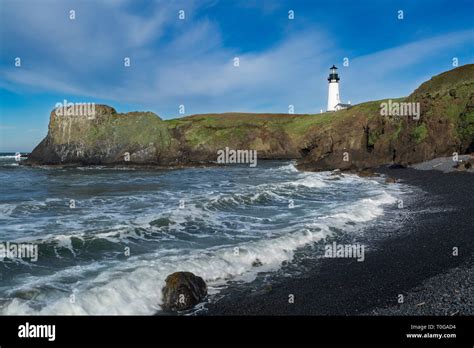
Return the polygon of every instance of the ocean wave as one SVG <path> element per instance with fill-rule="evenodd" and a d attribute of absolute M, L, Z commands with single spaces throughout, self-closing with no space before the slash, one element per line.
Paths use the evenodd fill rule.
<path fill-rule="evenodd" d="M 13 162 L 15 163 L 4 163 L 0 165 L 0 167 L 6 167 L 4 168 L 14 167 L 18 167 L 19 165 L 19 163 L 17 162 Z"/>
<path fill-rule="evenodd" d="M 149 315 L 160 309 L 161 292 L 166 276 L 177 269 L 190 271 L 203 277 L 211 286 L 225 283 L 225 281 L 242 276 L 249 282 L 255 275 L 254 271 L 252 275 L 248 272 L 255 268 L 255 263 L 258 259 L 260 266 L 259 271 L 276 269 L 284 261 L 292 258 L 295 249 L 308 243 L 324 238 L 324 233 L 320 232 L 312 233 L 307 231 L 266 241 L 261 241 L 250 244 L 244 244 L 231 248 L 226 248 L 214 251 L 207 251 L 206 255 L 196 253 L 185 256 L 176 255 L 154 259 L 149 255 L 147 259 L 133 260 L 108 271 L 102 272 L 93 280 L 76 288 L 76 303 L 71 303 L 69 296 L 60 297 L 60 291 L 49 297 L 56 299 L 39 309 L 31 307 L 27 301 L 18 298 L 14 299 L 2 308 L 2 314 L 102 314 L 126 314 Z"/>
<path fill-rule="evenodd" d="M 17 206 L 17 204 L 2 203 L 4 204 L 0 204 L 0 219 L 5 219 L 10 218 L 14 210 Z"/>
<path fill-rule="evenodd" d="M 159 172 L 138 171 L 131 173 L 101 169 L 96 173 L 92 170 L 48 168 L 50 172 L 37 172 L 35 168 L 25 170 L 21 175 L 34 175 L 35 184 L 28 188 L 28 193 L 10 197 L 0 204 L 0 217 L 3 221 L 1 236 L 8 236 L 10 241 L 38 243 L 40 256 L 36 264 L 8 264 L 6 274 L 11 282 L 0 285 L 0 296 L 7 299 L 0 304 L 0 314 L 151 314 L 160 309 L 161 292 L 166 276 L 177 271 L 190 271 L 204 278 L 211 289 L 224 287 L 229 280 L 251 281 L 257 273 L 279 269 L 283 262 L 292 260 L 296 250 L 340 231 L 355 236 L 384 214 L 385 206 L 393 204 L 398 196 L 400 184 L 384 185 L 382 179 L 343 174 L 336 181 L 330 172 L 310 173 L 297 171 L 293 163 L 259 166 L 249 178 L 249 168 L 204 168 Z M 69 209 L 69 199 L 76 199 L 76 209 Z M 130 247 L 131 255 L 125 258 L 123 251 L 126 246 Z M 75 294 L 75 303 L 70 302 L 70 294 Z M 16 176 L 11 175 L 9 180 L 14 181 Z"/>
<path fill-rule="evenodd" d="M 331 234 L 334 226 L 342 226 L 350 220 L 357 224 L 351 228 L 360 228 L 384 213 L 382 206 L 395 203 L 396 198 L 390 194 L 383 191 L 369 198 L 363 198 L 353 204 L 338 208 L 323 219 L 313 219 L 310 223 L 276 237 L 241 243 L 230 246 L 222 246 L 201 250 L 185 249 L 160 251 L 132 257 L 125 261 L 109 263 L 103 262 L 104 270 L 86 281 L 79 281 L 65 293 L 63 288 L 60 292 L 49 287 L 48 294 L 27 300 L 16 297 L 2 306 L 1 314 L 80 314 L 125 314 L 148 315 L 160 310 L 161 292 L 166 276 L 174 271 L 190 271 L 204 278 L 211 287 L 223 286 L 228 280 L 242 280 L 249 281 L 255 278 L 257 272 L 271 271 L 279 268 L 282 262 L 291 260 L 298 248 L 323 239 Z M 43 289 L 52 281 L 46 277 L 34 277 L 31 281 L 29 290 Z M 68 240 L 69 236 L 51 236 L 66 248 L 71 247 Z M 75 293 L 75 302 L 71 304 L 70 297 L 71 293 Z M 59 276 L 54 274 L 56 282 Z M 20 288 L 25 292 L 25 285 Z M 12 293 L 19 289 L 12 289 Z"/>
<path fill-rule="evenodd" d="M 309 188 L 320 188 L 327 187 L 328 183 L 324 182 L 324 179 L 316 174 L 311 174 L 313 175 L 308 175 L 296 181 L 287 183 L 288 185 L 295 186 L 303 186 Z"/>
<path fill-rule="evenodd" d="M 366 198 L 362 199 L 351 206 L 347 208 L 340 212 L 327 216 L 326 218 L 336 219 L 341 220 L 345 222 L 366 222 L 371 220 L 383 214 L 383 206 L 389 204 L 394 204 L 398 199 L 391 195 L 386 192 L 382 192 L 382 193 L 374 198 Z"/>
<path fill-rule="evenodd" d="M 272 168 L 269 170 L 274 171 L 278 171 L 294 173 L 295 172 L 299 172 L 297 168 L 295 167 L 296 161 L 295 163 L 294 161 L 289 164 L 277 167 L 278 168 Z"/>

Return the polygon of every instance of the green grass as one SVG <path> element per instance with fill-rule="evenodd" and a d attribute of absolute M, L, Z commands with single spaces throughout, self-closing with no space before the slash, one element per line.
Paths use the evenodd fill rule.
<path fill-rule="evenodd" d="M 428 134 L 428 130 L 425 124 L 423 122 L 422 124 L 417 126 L 413 128 L 411 135 L 413 140 L 418 144 L 419 144 L 426 138 Z"/>
<path fill-rule="evenodd" d="M 108 119 L 90 127 L 82 140 L 90 144 L 99 144 L 105 142 L 121 143 L 125 141 L 129 144 L 143 146 L 147 146 L 151 144 L 160 147 L 168 145 L 171 141 L 171 137 L 165 124 L 155 115 L 151 113 L 135 113 L 131 114 L 116 114 L 108 116 Z M 80 133 L 75 136 L 81 136 Z"/>
<path fill-rule="evenodd" d="M 379 134 L 376 132 L 369 132 L 368 141 L 368 146 L 374 146 L 377 141 L 379 138 Z"/>
<path fill-rule="evenodd" d="M 186 141 L 193 146 L 218 146 L 223 143 L 234 144 L 241 144 L 246 141 L 265 134 L 271 138 L 280 138 L 282 133 L 286 134 L 292 142 L 297 143 L 314 129 L 323 128 L 331 129 L 348 118 L 365 116 L 369 119 L 380 115 L 380 104 L 387 100 L 381 100 L 359 104 L 345 110 L 315 114 L 298 115 L 294 114 L 263 114 L 241 113 L 208 114 L 196 115 L 164 121 L 169 130 L 177 129 L 184 133 Z M 372 134 L 371 140 L 375 142 L 379 134 Z M 401 100 L 401 98 L 392 100 Z"/>
<path fill-rule="evenodd" d="M 397 129 L 392 134 L 390 138 L 392 140 L 397 140 L 400 134 L 403 129 L 403 126 L 401 121 L 398 121 Z"/>
<path fill-rule="evenodd" d="M 428 93 L 434 96 L 438 93 L 442 94 L 444 93 L 448 93 L 450 89 L 458 86 L 464 84 L 470 84 L 474 83 L 474 64 L 468 64 L 457 68 L 443 73 L 433 77 L 428 81 L 424 83 L 417 88 L 412 95 Z"/>
<path fill-rule="evenodd" d="M 459 118 L 457 130 L 460 137 L 463 141 L 467 141 L 471 142 L 474 141 L 474 110 L 469 111 L 471 112 L 467 112 L 461 115 Z"/>
<path fill-rule="evenodd" d="M 293 119 L 289 122 L 283 125 L 283 129 L 291 136 L 301 136 L 307 132 L 313 127 L 320 127 L 331 123 L 339 116 L 335 113 L 330 113 L 325 113 L 305 116 L 301 116 Z"/>
<path fill-rule="evenodd" d="M 295 141 L 304 135 L 310 128 L 330 124 L 339 113 L 328 113 L 309 115 L 281 114 L 262 114 L 240 113 L 227 113 L 225 114 L 216 114 L 198 115 L 165 121 L 169 129 L 180 129 L 184 132 L 186 140 L 193 146 L 200 145 L 212 145 L 217 146 L 226 142 L 232 144 L 241 143 L 260 134 L 270 134 L 276 137 L 283 132 Z"/>

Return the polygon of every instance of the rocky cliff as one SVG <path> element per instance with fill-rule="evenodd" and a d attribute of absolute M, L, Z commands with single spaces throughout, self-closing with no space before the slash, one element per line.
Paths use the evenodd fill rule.
<path fill-rule="evenodd" d="M 320 170 L 339 168 L 344 169 L 362 169 L 389 163 L 393 163 L 406 165 L 445 155 L 451 156 L 453 152 L 464 153 L 474 151 L 474 64 L 463 66 L 436 76 L 424 83 L 408 97 L 389 100 L 384 100 L 362 104 L 348 110 L 340 111 L 341 116 L 325 128 L 315 129 L 310 137 L 312 141 L 304 151 L 308 153 L 300 162 L 300 168 Z M 383 104 L 392 106 L 393 114 L 397 113 L 394 105 L 398 105 L 402 108 L 407 105 L 419 106 L 419 115 L 381 115 L 381 111 Z"/>
<path fill-rule="evenodd" d="M 150 112 L 117 113 L 112 107 L 96 104 L 94 118 L 70 113 L 60 114 L 54 109 L 51 114 L 48 135 L 32 152 L 25 164 L 114 164 L 118 163 L 153 164 L 168 166 L 209 163 L 217 160 L 217 151 L 224 148 L 257 150 L 259 159 L 298 159 L 300 168 L 308 170 L 351 169 L 362 169 L 389 163 L 409 164 L 456 152 L 461 153 L 474 151 L 474 64 L 469 64 L 441 74 L 424 83 L 406 98 L 376 101 L 356 105 L 349 109 L 336 112 L 310 115 L 268 114 L 251 114 L 235 113 L 198 115 L 165 121 Z"/>

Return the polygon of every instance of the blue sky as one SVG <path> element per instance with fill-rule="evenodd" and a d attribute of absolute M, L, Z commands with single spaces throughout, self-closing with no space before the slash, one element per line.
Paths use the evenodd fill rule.
<path fill-rule="evenodd" d="M 474 0 L 449 1 L 377 0 L 370 1 L 260 0 L 139 1 L 135 0 L 70 1 L 66 0 L 0 0 L 0 152 L 31 151 L 47 133 L 49 115 L 55 104 L 62 101 L 103 103 L 113 106 L 120 112 L 139 110 L 153 111 L 165 119 L 179 117 L 179 105 L 185 105 L 185 114 L 234 111 L 257 112 L 288 112 L 288 105 L 294 105 L 295 113 L 317 113 L 326 106 L 328 69 L 333 63 L 339 67 L 342 101 L 356 103 L 371 100 L 407 95 L 422 82 L 439 73 L 453 68 L 453 57 L 457 58 L 460 66 L 474 62 Z M 124 57 L 131 57 L 131 67 L 124 67 Z M 21 67 L 15 67 L 15 57 L 21 57 Z M 185 11 L 185 20 L 178 19 L 180 9 Z M 233 66 L 235 56 L 240 59 L 240 67 Z M 71 9 L 77 14 L 75 20 L 69 19 Z M 295 18 L 288 20 L 289 10 L 294 10 Z M 347 56 L 350 66 L 344 67 L 342 63 Z M 403 19 L 398 19 L 398 10 L 403 10 Z"/>

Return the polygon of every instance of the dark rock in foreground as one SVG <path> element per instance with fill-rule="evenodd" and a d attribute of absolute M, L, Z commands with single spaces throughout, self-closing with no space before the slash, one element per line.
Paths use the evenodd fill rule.
<path fill-rule="evenodd" d="M 454 167 L 455 168 L 459 171 L 463 171 L 471 169 L 473 165 L 474 161 L 472 158 L 471 160 L 463 161 L 458 162 Z"/>
<path fill-rule="evenodd" d="M 202 278 L 190 272 L 176 272 L 166 277 L 166 285 L 162 288 L 163 298 L 162 309 L 166 311 L 180 311 L 192 308 L 193 307 L 204 299 L 207 294 L 207 288 L 206 284 Z"/>

